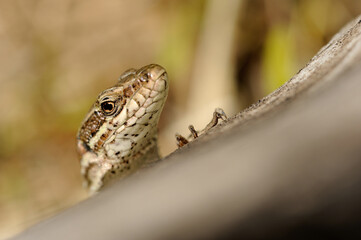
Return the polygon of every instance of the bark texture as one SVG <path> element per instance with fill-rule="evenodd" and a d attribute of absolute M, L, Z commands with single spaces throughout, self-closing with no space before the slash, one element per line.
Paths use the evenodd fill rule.
<path fill-rule="evenodd" d="M 289 238 L 294 239 L 323 239 L 332 237 L 346 239 L 361 237 L 361 173 L 361 16 L 343 28 L 304 68 L 282 87 L 202 137 L 170 155 L 154 167 L 141 171 L 122 181 L 116 183 L 97 195 L 30 229 L 14 239 L 187 239 L 239 237 L 245 239 Z"/>

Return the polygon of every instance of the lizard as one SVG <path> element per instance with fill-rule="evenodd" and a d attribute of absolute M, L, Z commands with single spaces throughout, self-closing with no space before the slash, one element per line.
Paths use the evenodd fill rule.
<path fill-rule="evenodd" d="M 124 72 L 119 78 L 116 84 L 100 93 L 95 102 L 84 119 L 77 133 L 77 151 L 80 157 L 81 173 L 84 179 L 83 183 L 84 187 L 88 189 L 91 194 L 94 194 L 114 179 L 118 178 L 122 178 L 132 173 L 141 167 L 147 164 L 156 162 L 159 158 L 157 142 L 157 124 L 168 94 L 169 84 L 167 72 L 164 68 L 156 64 L 151 64 L 138 69 L 130 69 Z M 212 120 L 203 131 L 197 132 L 192 125 L 188 126 L 191 132 L 190 136 L 186 138 L 176 133 L 176 138 L 178 147 L 184 146 L 204 132 L 217 125 L 219 119 L 225 119 L 226 115 L 222 109 L 215 109 Z"/>

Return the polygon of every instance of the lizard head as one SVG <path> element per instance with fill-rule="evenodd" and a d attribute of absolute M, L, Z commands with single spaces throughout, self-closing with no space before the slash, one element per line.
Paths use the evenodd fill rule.
<path fill-rule="evenodd" d="M 142 158 L 156 143 L 158 120 L 166 99 L 168 90 L 168 79 L 165 69 L 160 66 L 155 64 L 151 64 L 137 70 L 130 69 L 123 73 L 116 84 L 100 93 L 92 107 L 82 123 L 77 135 L 77 149 L 80 156 L 81 172 L 85 179 L 85 185 L 93 191 L 98 190 L 104 183 L 107 178 L 114 176 L 124 175 L 142 164 Z"/>

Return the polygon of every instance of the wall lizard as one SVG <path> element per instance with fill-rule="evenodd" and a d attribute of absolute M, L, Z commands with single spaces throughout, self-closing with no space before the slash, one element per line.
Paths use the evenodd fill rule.
<path fill-rule="evenodd" d="M 160 115 L 167 97 L 169 87 L 167 74 L 164 68 L 156 64 L 152 64 L 138 69 L 130 69 L 124 72 L 114 86 L 105 90 L 99 94 L 96 101 L 93 105 L 83 121 L 77 135 L 77 150 L 80 156 L 81 173 L 84 179 L 83 185 L 92 193 L 96 192 L 113 179 L 127 176 L 146 163 L 156 162 L 159 158 L 157 144 L 157 126 Z M 178 134 L 176 136 L 179 148 L 217 124 L 219 119 L 227 118 L 222 109 L 216 109 L 213 115 L 212 121 L 201 131 L 197 132 L 192 125 L 189 128 L 191 132 L 190 136 L 186 138 Z"/>

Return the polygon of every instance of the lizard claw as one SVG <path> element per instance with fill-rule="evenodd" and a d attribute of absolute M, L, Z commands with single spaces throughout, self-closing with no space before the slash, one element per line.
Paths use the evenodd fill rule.
<path fill-rule="evenodd" d="M 214 112 L 214 114 L 216 114 L 218 119 L 226 120 L 228 118 L 223 109 L 221 108 L 216 108 Z"/>
<path fill-rule="evenodd" d="M 201 135 L 217 125 L 219 121 L 219 119 L 223 120 L 223 121 L 227 119 L 227 115 L 225 114 L 224 110 L 220 108 L 216 108 L 213 114 L 212 120 L 208 123 L 204 129 L 200 131 L 196 131 L 193 125 L 189 125 L 189 127 L 188 128 L 191 133 L 191 135 L 190 136 L 186 138 L 178 134 L 176 134 L 176 137 L 177 145 L 179 148 L 187 144 L 191 141 L 197 138 Z"/>
<path fill-rule="evenodd" d="M 175 133 L 178 148 L 180 148 L 189 143 L 187 139 L 181 135 L 176 133 L 176 135 Z"/>
<path fill-rule="evenodd" d="M 189 125 L 188 129 L 189 129 L 194 139 L 198 137 L 198 133 L 195 129 L 193 125 Z"/>

